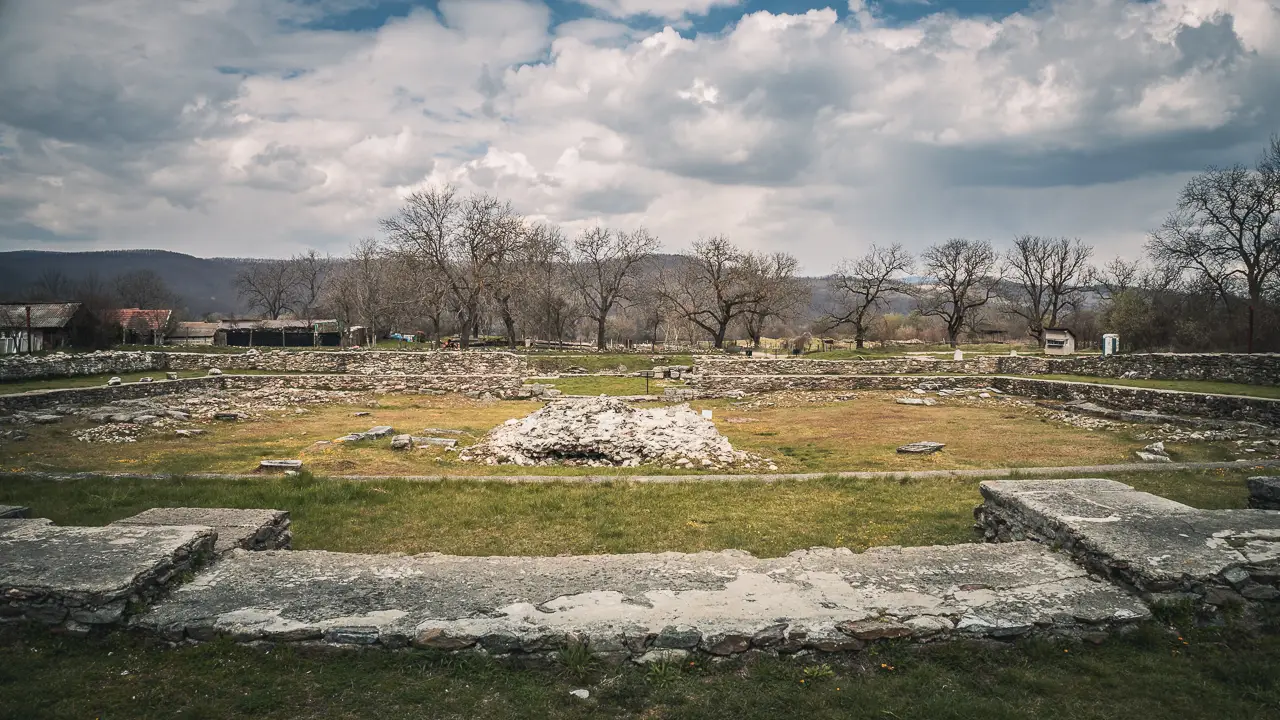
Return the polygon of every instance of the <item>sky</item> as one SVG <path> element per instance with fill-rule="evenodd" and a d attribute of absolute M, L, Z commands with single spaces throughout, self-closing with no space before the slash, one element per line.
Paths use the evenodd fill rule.
<path fill-rule="evenodd" d="M 503 197 L 531 219 L 559 224 L 570 235 L 595 224 L 630 230 L 644 225 L 670 252 L 685 249 L 701 235 L 724 233 L 745 249 L 792 252 L 813 275 L 876 244 L 901 243 L 914 252 L 951 237 L 987 238 L 1001 248 L 1023 233 L 1079 237 L 1097 248 L 1098 258 L 1136 258 L 1190 176 L 1211 164 L 1250 163 L 1280 126 L 1280 0 L 830 0 L 0 0 L 0 250 L 167 249 L 202 256 L 284 257 L 308 248 L 341 255 L 415 190 L 446 184 Z"/>

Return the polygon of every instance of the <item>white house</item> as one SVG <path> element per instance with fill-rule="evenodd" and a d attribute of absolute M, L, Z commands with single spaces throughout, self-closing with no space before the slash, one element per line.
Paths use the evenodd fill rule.
<path fill-rule="evenodd" d="M 1044 352 L 1048 355 L 1066 356 L 1074 354 L 1076 349 L 1076 337 L 1071 330 L 1064 328 L 1044 328 Z"/>

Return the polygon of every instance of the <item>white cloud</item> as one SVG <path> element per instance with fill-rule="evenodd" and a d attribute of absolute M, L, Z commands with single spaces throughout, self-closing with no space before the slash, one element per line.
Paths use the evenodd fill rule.
<path fill-rule="evenodd" d="M 204 255 L 287 254 L 309 244 L 338 252 L 356 237 L 372 234 L 408 189 L 439 181 L 502 194 L 531 216 L 576 229 L 590 223 L 645 224 L 671 248 L 684 247 L 701 233 L 726 232 L 750 247 L 792 250 L 814 273 L 872 241 L 900 241 L 916 249 L 956 234 L 1005 240 L 1019 231 L 1079 235 L 1107 253 L 1136 253 L 1144 231 L 1157 223 L 1188 173 L 1208 163 L 1248 158 L 1280 121 L 1280 10 L 1266 0 L 1066 0 L 998 20 L 937 14 L 900 26 L 867 16 L 844 21 L 830 8 L 791 15 L 753 12 L 719 33 L 686 37 L 669 28 L 643 37 L 622 23 L 589 18 L 552 27 L 548 8 L 535 0 L 443 0 L 438 14 L 421 10 L 364 33 L 307 28 L 325 7 L 279 0 L 221 0 L 178 4 L 154 0 L 18 0 L 0 18 L 0 247 L 165 247 Z M 611 16 L 705 14 L 713 2 L 599 2 Z"/>
<path fill-rule="evenodd" d="M 644 15 L 672 20 L 691 15 L 697 16 L 706 15 L 711 9 L 719 7 L 731 7 L 740 4 L 741 0 L 575 0 L 581 4 L 591 7 L 615 18 L 626 18 Z"/>

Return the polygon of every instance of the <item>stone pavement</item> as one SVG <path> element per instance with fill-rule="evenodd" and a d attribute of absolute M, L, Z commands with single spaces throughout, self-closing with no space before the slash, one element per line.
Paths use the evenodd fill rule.
<path fill-rule="evenodd" d="M 214 550 L 219 556 L 237 547 L 249 550 L 286 549 L 290 547 L 292 537 L 290 516 L 287 511 L 260 509 L 200 508 L 153 508 L 137 515 L 114 522 L 113 526 L 126 525 L 143 526 L 199 525 L 213 527 L 218 535 Z"/>
<path fill-rule="evenodd" d="M 1200 510 L 1138 490 L 1116 481 L 1098 479 L 1026 481 L 987 481 L 980 486 L 985 502 L 974 512 L 988 539 L 1001 541 L 1030 539 L 1062 547 L 1086 567 L 1136 591 L 1150 602 L 1187 599 L 1219 606 L 1280 599 L 1280 512 L 1254 509 L 1226 510 Z"/>
<path fill-rule="evenodd" d="M 1038 632 L 1091 633 L 1148 617 L 1144 605 L 1111 585 L 1095 580 L 1064 556 L 1036 543 L 877 548 L 857 555 L 846 549 L 815 549 L 763 560 L 740 551 L 553 557 L 388 556 L 321 552 L 234 552 L 133 622 L 172 640 L 226 635 L 238 640 L 309 640 L 341 644 L 428 647 L 451 650 L 476 647 L 495 653 L 550 651 L 574 636 L 605 658 L 645 660 L 697 650 L 723 656 L 751 649 L 844 651 L 881 638 L 1013 637 Z"/>

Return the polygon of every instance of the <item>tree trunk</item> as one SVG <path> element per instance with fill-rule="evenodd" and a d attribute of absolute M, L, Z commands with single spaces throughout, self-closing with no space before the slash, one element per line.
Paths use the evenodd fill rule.
<path fill-rule="evenodd" d="M 506 329 L 508 342 L 508 350 L 516 350 L 515 325 L 515 319 L 507 314 L 504 314 L 503 321 Z"/>
<path fill-rule="evenodd" d="M 459 336 L 459 344 L 460 350 L 465 351 L 469 348 L 474 322 L 472 319 L 468 319 L 463 322 Z"/>
<path fill-rule="evenodd" d="M 855 349 L 864 349 L 864 335 L 863 330 L 859 329 L 855 331 Z"/>
<path fill-rule="evenodd" d="M 607 314 L 602 313 L 600 317 L 597 318 L 597 348 L 602 351 L 606 349 L 606 326 Z"/>
<path fill-rule="evenodd" d="M 720 323 L 714 338 L 714 348 L 719 349 L 723 349 L 724 341 L 727 331 L 727 327 L 728 323 Z"/>

